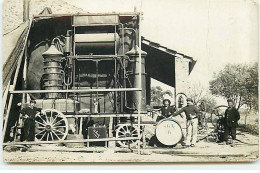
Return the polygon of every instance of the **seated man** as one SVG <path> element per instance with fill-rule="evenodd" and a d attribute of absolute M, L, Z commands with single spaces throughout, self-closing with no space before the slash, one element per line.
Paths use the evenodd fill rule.
<path fill-rule="evenodd" d="M 169 99 L 164 99 L 163 101 L 163 105 L 160 110 L 161 110 L 161 116 L 157 117 L 157 121 L 156 119 L 157 122 L 165 118 L 167 118 L 171 116 L 176 110 L 175 106 L 173 107 L 170 106 L 171 102 Z"/>

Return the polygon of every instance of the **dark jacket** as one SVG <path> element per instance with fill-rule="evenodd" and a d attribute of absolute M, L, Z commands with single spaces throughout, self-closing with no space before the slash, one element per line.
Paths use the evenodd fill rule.
<path fill-rule="evenodd" d="M 35 119 L 35 115 L 38 114 L 36 113 L 41 111 L 41 109 L 40 108 L 32 107 L 34 108 L 32 108 L 28 107 L 24 108 L 19 112 L 24 115 L 28 115 L 29 117 L 29 119 Z"/>
<path fill-rule="evenodd" d="M 240 119 L 240 115 L 237 109 L 233 107 L 231 108 L 226 109 L 225 114 L 224 120 L 224 124 L 228 127 L 237 127 L 238 125 L 238 120 Z"/>
<path fill-rule="evenodd" d="M 172 115 L 175 116 L 176 116 L 182 113 L 183 112 L 185 112 L 186 118 L 187 120 L 191 120 L 192 119 L 191 117 L 192 115 L 196 115 L 196 118 L 198 118 L 200 112 L 197 108 L 197 107 L 193 105 L 189 105 L 188 107 L 188 105 L 184 107 Z"/>
<path fill-rule="evenodd" d="M 173 114 L 176 110 L 176 109 L 170 106 L 167 107 L 167 108 L 163 106 L 161 109 L 162 115 L 163 116 L 167 118 Z"/>

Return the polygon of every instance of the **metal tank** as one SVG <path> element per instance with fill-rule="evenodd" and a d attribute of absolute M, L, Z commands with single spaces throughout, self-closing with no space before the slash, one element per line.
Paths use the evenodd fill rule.
<path fill-rule="evenodd" d="M 135 46 L 128 52 L 125 54 L 130 58 L 128 66 L 128 72 L 129 70 L 128 77 L 131 82 L 131 86 L 129 82 L 128 88 L 129 87 L 137 88 L 140 86 L 139 81 L 139 74 L 141 71 L 141 84 L 142 88 L 141 95 L 141 111 L 146 111 L 146 82 L 145 63 L 145 58 L 147 54 L 146 52 L 141 50 L 141 69 L 139 69 L 139 48 L 136 46 Z M 133 92 L 129 92 L 128 95 L 128 106 L 132 108 L 137 108 L 137 106 L 139 103 L 138 96 L 138 92 L 140 91 L 135 91 Z"/>
<path fill-rule="evenodd" d="M 63 73 L 61 65 L 61 59 L 63 58 L 63 54 L 55 48 L 54 44 L 52 44 L 48 50 L 42 54 L 42 55 L 44 59 L 44 65 L 43 84 L 43 88 L 46 90 L 62 90 L 62 83 Z M 46 93 L 45 96 L 45 98 L 50 99 L 61 98 L 60 93 Z"/>

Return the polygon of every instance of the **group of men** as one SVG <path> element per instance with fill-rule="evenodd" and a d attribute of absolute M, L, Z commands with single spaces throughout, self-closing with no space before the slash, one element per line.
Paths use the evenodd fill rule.
<path fill-rule="evenodd" d="M 201 113 L 201 112 L 194 104 L 193 106 L 193 101 L 191 98 L 187 98 L 187 105 L 179 110 L 177 111 L 175 107 L 171 107 L 170 105 L 171 103 L 169 99 L 167 99 L 163 100 L 163 107 L 161 108 L 161 112 L 162 116 L 158 119 L 156 120 L 160 120 L 164 118 L 170 118 L 179 115 L 183 118 L 185 117 L 181 114 L 184 112 L 186 116 L 186 135 L 182 144 L 185 147 L 195 147 L 195 146 L 197 142 L 197 129 L 199 120 L 198 120 Z M 236 128 L 238 125 L 238 121 L 240 118 L 239 112 L 237 110 L 234 106 L 234 102 L 230 99 L 227 100 L 228 104 L 228 107 L 225 112 L 224 119 L 224 141 L 228 144 L 232 144 L 232 140 L 229 140 L 229 135 L 231 135 L 232 139 L 236 139 Z"/>
<path fill-rule="evenodd" d="M 173 117 L 179 115 L 183 118 L 185 117 L 181 114 L 184 112 L 186 116 L 186 134 L 185 139 L 182 145 L 186 147 L 194 147 L 197 141 L 197 132 L 198 122 L 199 116 L 201 112 L 194 104 L 193 106 L 193 101 L 191 98 L 187 98 L 187 105 L 184 107 L 177 111 L 175 107 L 170 106 L 171 103 L 169 99 L 162 100 L 164 105 L 161 109 L 161 113 L 162 115 L 159 120 L 164 118 L 168 118 Z M 240 119 L 240 115 L 238 111 L 234 106 L 234 102 L 230 99 L 227 99 L 228 107 L 225 112 L 224 117 L 224 141 L 228 144 L 232 144 L 232 140 L 229 140 L 229 135 L 231 135 L 232 139 L 236 139 L 236 128 L 238 125 L 238 120 Z M 24 135 L 24 141 L 34 141 L 35 129 L 35 116 L 37 112 L 41 112 L 41 108 L 36 108 L 35 105 L 36 104 L 35 100 L 31 100 L 29 107 L 23 109 L 19 112 L 23 115 L 24 121 L 24 127 L 23 131 Z"/>

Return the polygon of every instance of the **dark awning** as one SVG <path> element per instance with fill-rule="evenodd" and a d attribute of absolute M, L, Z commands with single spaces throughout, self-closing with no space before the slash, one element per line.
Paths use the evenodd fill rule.
<path fill-rule="evenodd" d="M 179 56 L 180 57 L 186 58 L 190 60 L 189 65 L 189 74 L 192 71 L 196 63 L 197 62 L 193 60 L 193 58 L 177 52 L 177 51 L 168 48 L 160 45 L 160 44 L 153 42 L 142 37 L 142 50 L 146 51 L 147 52 L 146 61 L 146 71 L 148 76 L 166 84 L 170 86 L 175 87 L 175 58 Z"/>

